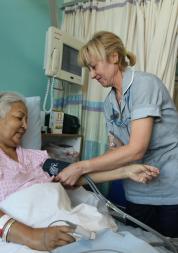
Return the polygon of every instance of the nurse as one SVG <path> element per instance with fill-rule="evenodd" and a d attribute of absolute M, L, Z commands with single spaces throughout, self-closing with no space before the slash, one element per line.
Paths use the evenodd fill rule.
<path fill-rule="evenodd" d="M 142 221 L 166 236 L 178 237 L 178 135 L 178 117 L 175 106 L 164 84 L 159 78 L 152 74 L 133 70 L 131 66 L 135 65 L 136 59 L 133 53 L 127 51 L 120 38 L 112 32 L 102 31 L 95 34 L 91 40 L 81 49 L 79 59 L 82 66 L 87 66 L 90 72 L 91 78 L 95 79 L 104 87 L 111 87 L 111 90 L 106 98 L 104 105 L 104 113 L 110 141 L 110 146 L 114 146 L 111 151 L 92 159 L 78 162 L 71 165 L 62 171 L 56 178 L 65 185 L 74 185 L 80 176 L 90 172 L 107 171 L 118 168 L 129 163 L 141 163 L 159 168 L 161 174 L 147 184 L 141 184 L 128 179 L 124 180 L 124 186 L 127 202 L 127 213 Z"/>

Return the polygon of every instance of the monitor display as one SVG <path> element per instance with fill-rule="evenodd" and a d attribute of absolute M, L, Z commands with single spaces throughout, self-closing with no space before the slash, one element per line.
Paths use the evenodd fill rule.
<path fill-rule="evenodd" d="M 74 74 L 80 76 L 81 76 L 82 72 L 82 68 L 78 65 L 77 59 L 78 55 L 78 50 L 76 50 L 76 49 L 69 46 L 65 44 L 63 44 L 63 52 L 62 65 L 61 69 Z"/>

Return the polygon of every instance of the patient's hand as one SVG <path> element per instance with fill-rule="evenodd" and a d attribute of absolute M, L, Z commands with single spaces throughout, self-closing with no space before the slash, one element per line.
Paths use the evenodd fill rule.
<path fill-rule="evenodd" d="M 123 167 L 124 171 L 125 169 L 125 174 L 126 178 L 128 178 L 134 181 L 142 183 L 146 183 L 150 181 L 154 178 L 158 176 L 159 174 L 159 169 L 149 165 L 135 164 L 134 164 L 127 166 Z"/>
<path fill-rule="evenodd" d="M 74 233 L 74 228 L 73 228 L 69 226 L 56 226 L 44 228 L 32 228 L 21 223 L 17 222 L 15 222 L 12 227 L 12 228 L 8 234 L 7 240 L 11 242 L 13 242 L 25 245 L 29 247 L 30 248 L 41 251 L 50 251 L 60 246 L 61 246 L 74 242 L 75 240 L 70 234 Z"/>
<path fill-rule="evenodd" d="M 74 229 L 69 227 L 70 226 L 56 226 L 52 227 L 49 227 L 44 229 L 43 239 L 42 243 L 42 247 L 44 247 L 44 250 L 50 251 L 60 246 L 63 246 L 70 243 L 75 241 L 75 240 L 69 233 L 75 232 L 74 231 Z"/>

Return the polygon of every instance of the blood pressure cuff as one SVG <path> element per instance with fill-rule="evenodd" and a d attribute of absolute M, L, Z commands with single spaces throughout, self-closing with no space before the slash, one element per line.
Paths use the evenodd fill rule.
<path fill-rule="evenodd" d="M 60 172 L 66 167 L 70 165 L 70 163 L 63 161 L 49 158 L 49 159 L 46 160 L 43 165 L 43 170 L 46 172 L 51 176 L 55 176 Z"/>

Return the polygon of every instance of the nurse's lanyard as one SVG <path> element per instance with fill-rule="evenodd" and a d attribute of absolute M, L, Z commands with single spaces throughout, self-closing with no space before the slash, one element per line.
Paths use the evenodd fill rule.
<path fill-rule="evenodd" d="M 126 129 L 129 136 L 130 134 L 129 135 L 128 125 L 128 120 L 129 122 L 128 118 L 124 120 L 121 118 L 119 118 L 119 115 L 117 111 L 115 111 L 112 107 L 111 123 L 116 125 L 119 127 L 127 128 Z M 128 105 L 128 109 L 129 109 L 129 105 L 130 93 L 130 87 L 133 81 L 134 77 L 134 70 L 132 70 L 132 73 L 131 80 L 126 91 L 124 92 L 126 92 L 129 88 L 128 94 L 126 98 L 126 104 Z M 113 135 L 114 133 L 114 126 L 113 128 Z"/>

